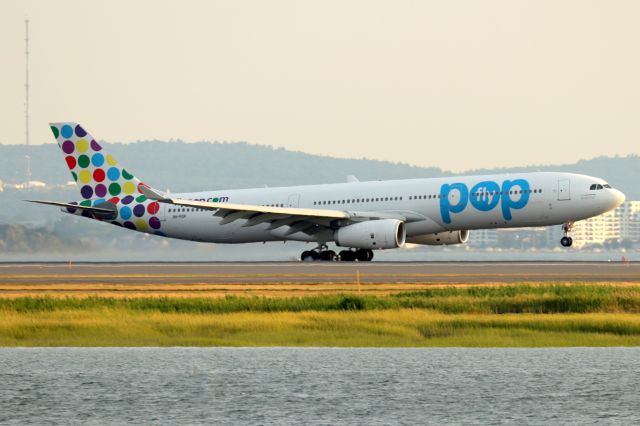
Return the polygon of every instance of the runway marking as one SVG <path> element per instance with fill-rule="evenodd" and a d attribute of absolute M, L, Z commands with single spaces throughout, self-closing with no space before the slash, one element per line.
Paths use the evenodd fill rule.
<path fill-rule="evenodd" d="M 71 279 L 75 280 L 86 279 L 177 279 L 194 278 L 192 279 L 218 278 L 296 278 L 331 277 L 336 278 L 355 277 L 355 273 L 351 274 L 136 274 L 118 275 L 104 274 L 86 275 L 72 274 L 24 275 L 0 275 L 0 280 L 5 279 Z M 564 276 L 577 277 L 589 277 L 613 274 L 605 271 L 600 273 L 577 273 L 573 272 L 561 273 L 544 273 L 524 272 L 502 273 L 413 273 L 360 273 L 360 277 L 395 277 L 418 278 L 423 277 L 427 278 L 444 277 L 560 277 Z M 638 275 L 632 272 L 628 273 L 615 272 L 615 277 L 632 276 Z"/>
<path fill-rule="evenodd" d="M 389 283 L 412 286 L 417 290 L 422 285 L 454 285 L 458 284 L 481 285 L 485 283 L 535 284 L 539 282 L 554 283 L 570 282 L 591 283 L 600 281 L 621 282 L 640 281 L 640 264 L 586 263 L 525 263 L 521 262 L 505 263 L 436 263 L 320 264 L 311 263 L 227 264 L 155 264 L 103 264 L 86 264 L 69 266 L 65 264 L 0 264 L 0 285 L 15 286 L 1 291 L 14 291 L 16 285 L 33 290 L 45 286 L 69 286 L 69 292 L 88 285 L 121 286 L 128 289 L 144 286 L 146 291 L 155 286 L 233 285 L 237 287 L 232 291 L 239 291 L 243 285 L 262 285 L 274 289 L 279 285 L 315 286 L 313 291 L 323 284 L 349 287 L 356 282 L 358 272 L 362 285 Z M 51 288 L 39 290 L 45 293 Z"/>
<path fill-rule="evenodd" d="M 153 267 L 188 267 L 192 268 L 233 267 L 259 268 L 270 267 L 336 267 L 343 268 L 356 267 L 365 268 L 388 267 L 426 267 L 431 266 L 438 267 L 449 266 L 456 267 L 525 266 L 574 266 L 583 265 L 587 266 L 604 265 L 638 266 L 638 262 L 601 262 L 595 261 L 579 262 L 537 262 L 533 261 L 513 262 L 488 261 L 484 262 L 398 262 L 334 263 L 328 262 L 324 263 L 316 262 L 258 262 L 246 263 L 242 262 L 208 263 L 117 263 L 73 263 L 71 268 L 93 268 L 97 267 L 110 268 Z M 60 262 L 58 263 L 0 263 L 0 268 L 70 268 L 68 263 Z"/>

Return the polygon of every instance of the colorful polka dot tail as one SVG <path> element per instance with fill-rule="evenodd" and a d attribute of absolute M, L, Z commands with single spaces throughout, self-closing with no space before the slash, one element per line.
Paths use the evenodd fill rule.
<path fill-rule="evenodd" d="M 108 154 L 96 140 L 79 125 L 75 123 L 51 123 L 51 129 L 64 155 L 65 160 L 73 178 L 79 186 L 82 198 L 86 200 L 93 199 L 107 199 L 113 197 L 121 198 L 127 195 L 135 195 L 140 181 L 124 168 L 118 164 L 114 157 Z"/>
<path fill-rule="evenodd" d="M 146 199 L 140 190 L 140 186 L 147 186 L 131 173 L 120 165 L 112 155 L 108 154 L 98 142 L 79 124 L 70 122 L 50 123 L 51 129 L 64 156 L 67 165 L 73 178 L 79 187 L 82 200 L 78 204 L 85 207 L 94 207 L 107 208 L 114 213 L 101 216 L 88 209 L 67 209 L 69 213 L 82 215 L 100 220 L 107 220 L 114 224 L 135 230 L 162 235 L 160 231 L 161 221 L 159 217 L 160 207 L 158 203 Z"/>

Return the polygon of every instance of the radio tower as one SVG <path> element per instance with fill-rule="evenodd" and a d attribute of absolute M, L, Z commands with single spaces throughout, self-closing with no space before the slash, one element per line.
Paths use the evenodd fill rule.
<path fill-rule="evenodd" d="M 27 190 L 30 190 L 30 183 L 32 179 L 31 173 L 30 160 L 29 127 L 29 20 L 25 18 L 25 131 L 26 153 L 25 157 L 26 159 L 26 186 Z"/>

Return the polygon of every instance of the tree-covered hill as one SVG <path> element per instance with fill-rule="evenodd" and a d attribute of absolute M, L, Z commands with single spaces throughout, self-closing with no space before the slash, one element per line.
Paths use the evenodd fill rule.
<path fill-rule="evenodd" d="M 346 176 L 352 174 L 363 180 L 394 179 L 443 176 L 457 174 L 434 167 L 418 167 L 407 164 L 365 159 L 344 159 L 309 154 L 244 143 L 216 143 L 202 142 L 194 143 L 151 141 L 143 141 L 129 144 L 105 144 L 106 149 L 139 178 L 159 189 L 170 189 L 174 192 L 209 189 L 342 182 Z M 464 173 L 482 173 L 536 171 L 564 171 L 581 173 L 601 177 L 624 192 L 629 199 L 640 199 L 640 156 L 634 155 L 625 157 L 602 157 L 552 166 L 542 165 L 497 169 L 480 169 Z M 33 146 L 31 150 L 33 179 L 52 184 L 63 184 L 71 179 L 61 154 L 55 143 Z M 25 148 L 18 145 L 0 145 L 0 179 L 6 183 L 17 183 L 24 180 Z M 409 152 L 406 159 L 412 159 Z"/>

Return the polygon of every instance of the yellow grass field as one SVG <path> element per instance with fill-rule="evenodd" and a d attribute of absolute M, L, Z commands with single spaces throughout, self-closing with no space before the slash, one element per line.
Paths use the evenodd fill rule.
<path fill-rule="evenodd" d="M 589 314 L 557 314 L 453 315 L 413 309 L 371 311 L 309 312 L 242 312 L 222 314 L 193 314 L 132 311 L 125 309 L 97 309 L 26 313 L 4 311 L 0 315 L 0 346 L 320 346 L 353 347 L 531 347 L 586 346 L 640 346 L 640 315 L 599 313 Z"/>

